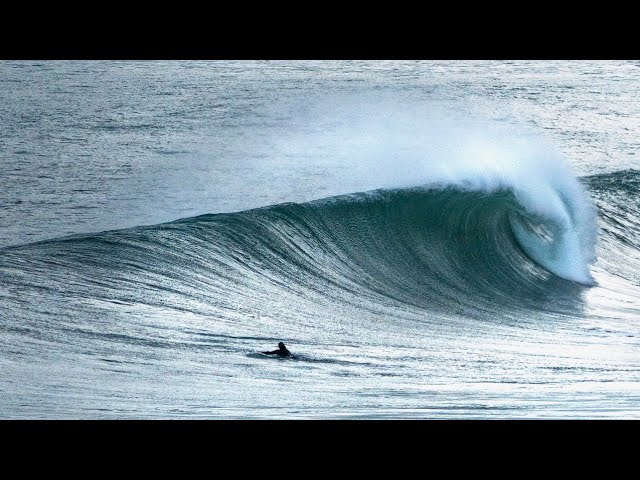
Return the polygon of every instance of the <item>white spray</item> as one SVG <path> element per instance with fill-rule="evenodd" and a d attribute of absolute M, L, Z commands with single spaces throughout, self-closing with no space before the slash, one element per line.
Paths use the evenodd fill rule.
<path fill-rule="evenodd" d="M 595 261 L 595 248 L 598 232 L 595 207 L 559 152 L 536 134 L 521 126 L 514 126 L 504 122 L 471 121 L 466 112 L 456 114 L 422 102 L 399 105 L 395 100 L 351 98 L 324 98 L 312 109 L 307 102 L 308 117 L 300 123 L 311 122 L 317 124 L 309 130 L 324 133 L 300 137 L 283 136 L 286 152 L 304 158 L 306 152 L 321 151 L 347 173 L 343 184 L 360 191 L 381 188 L 400 188 L 435 184 L 456 186 L 475 191 L 492 192 L 510 189 L 527 213 L 527 222 L 513 222 L 513 230 L 522 247 L 534 261 L 560 277 L 589 285 L 595 284 L 588 267 Z M 326 127 L 318 130 L 317 123 Z"/>

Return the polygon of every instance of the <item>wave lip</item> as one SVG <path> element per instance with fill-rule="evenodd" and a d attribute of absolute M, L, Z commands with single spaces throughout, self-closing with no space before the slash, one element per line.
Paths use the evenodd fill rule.
<path fill-rule="evenodd" d="M 582 185 L 572 173 L 559 153 L 549 146 L 531 138 L 495 137 L 473 134 L 466 137 L 449 155 L 448 161 L 441 164 L 427 161 L 429 181 L 423 183 L 440 188 L 457 188 L 461 190 L 491 194 L 501 191 L 513 193 L 516 203 L 509 209 L 510 225 L 519 245 L 530 259 L 559 277 L 586 285 L 596 285 L 589 268 L 596 260 L 595 252 L 598 236 L 597 211 Z"/>
<path fill-rule="evenodd" d="M 385 188 L 398 189 L 425 186 L 436 189 L 453 188 L 490 195 L 501 191 L 513 193 L 517 204 L 512 206 L 509 221 L 517 242 L 530 259 L 559 277 L 585 285 L 595 285 L 589 266 L 594 263 L 598 231 L 596 210 L 580 183 L 571 171 L 561 153 L 532 133 L 522 132 L 496 125 L 453 124 L 449 121 L 443 121 L 441 127 L 431 123 L 415 125 L 410 134 L 383 136 L 376 148 L 367 149 L 366 156 L 372 158 L 370 164 L 377 169 Z"/>
<path fill-rule="evenodd" d="M 566 178 L 561 189 L 556 190 L 554 185 L 545 188 L 530 184 L 527 191 L 516 190 L 514 194 L 528 214 L 512 216 L 512 227 L 515 235 L 524 251 L 536 262 L 551 272 L 563 278 L 590 286 L 596 285 L 589 266 L 595 261 L 595 249 L 598 232 L 596 212 L 581 186 L 576 182 Z M 544 201 L 541 209 L 538 197 L 531 198 L 530 193 L 533 189 L 537 196 L 543 195 Z"/>

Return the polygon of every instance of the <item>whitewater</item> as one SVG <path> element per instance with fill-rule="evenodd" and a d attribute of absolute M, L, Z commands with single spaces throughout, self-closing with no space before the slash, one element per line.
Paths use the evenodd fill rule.
<path fill-rule="evenodd" d="M 640 63 L 634 62 L 1 62 L 0 74 L 0 418 L 640 418 L 640 166 L 636 141 L 640 128 Z M 273 349 L 283 340 L 294 355 L 290 360 L 263 356 L 257 352 Z"/>

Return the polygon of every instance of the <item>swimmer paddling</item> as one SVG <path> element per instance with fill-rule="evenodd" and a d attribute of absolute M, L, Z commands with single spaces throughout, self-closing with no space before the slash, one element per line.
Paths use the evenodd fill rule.
<path fill-rule="evenodd" d="M 284 343 L 283 342 L 279 342 L 278 344 L 279 350 L 261 352 L 261 353 L 269 355 L 277 355 L 282 358 L 291 357 L 291 355 L 290 351 L 286 348 Z"/>

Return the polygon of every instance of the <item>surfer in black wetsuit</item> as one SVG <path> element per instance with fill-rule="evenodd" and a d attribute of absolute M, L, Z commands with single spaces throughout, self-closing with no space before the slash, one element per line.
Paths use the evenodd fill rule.
<path fill-rule="evenodd" d="M 279 341 L 278 345 L 279 349 L 278 350 L 262 352 L 261 353 L 269 355 L 277 355 L 283 358 L 290 357 L 291 355 L 290 351 L 286 348 L 284 343 Z"/>

